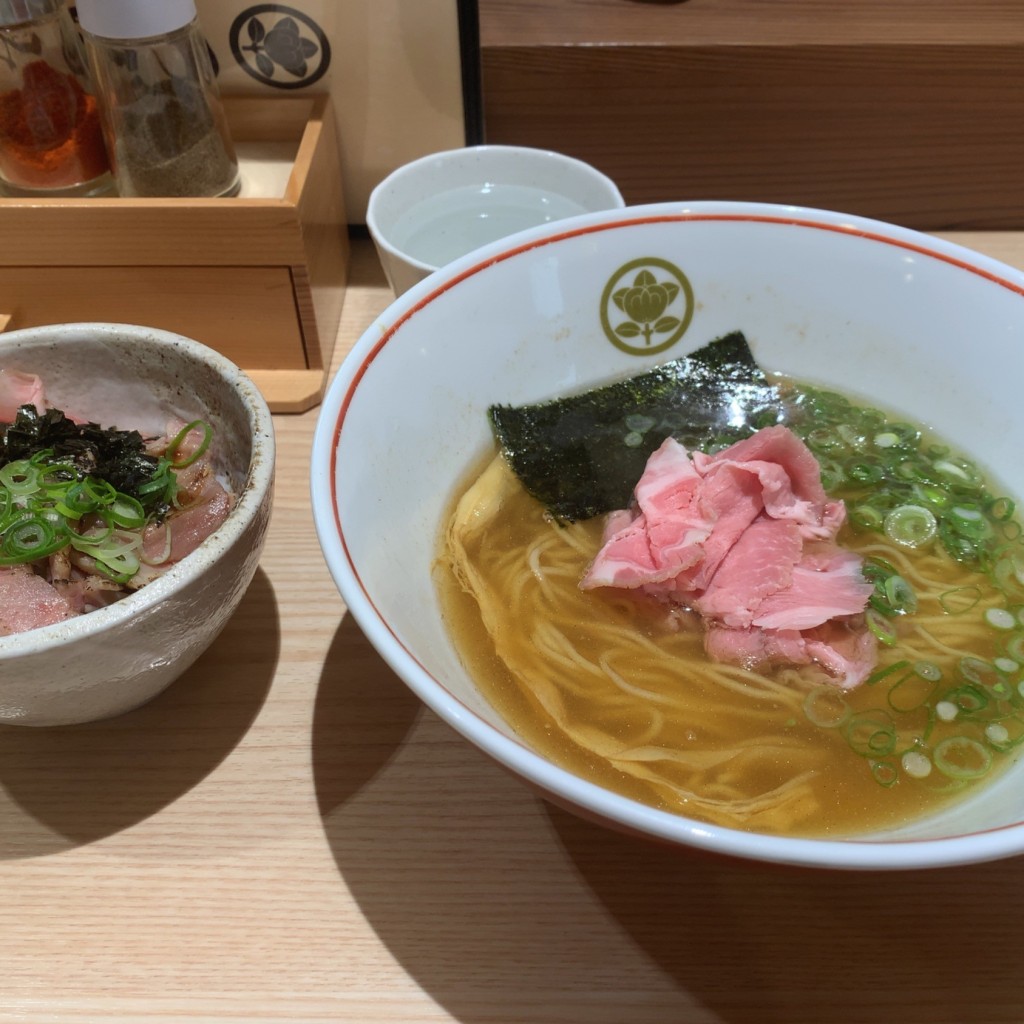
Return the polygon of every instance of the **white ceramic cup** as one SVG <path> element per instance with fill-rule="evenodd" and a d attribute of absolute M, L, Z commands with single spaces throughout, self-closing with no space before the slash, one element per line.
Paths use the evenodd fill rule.
<path fill-rule="evenodd" d="M 526 228 L 585 213 L 621 208 L 626 206 L 615 182 L 589 164 L 557 152 L 524 147 L 484 145 L 434 153 L 399 167 L 379 183 L 369 197 L 366 221 L 391 288 L 397 297 L 437 269 L 475 249 Z"/>

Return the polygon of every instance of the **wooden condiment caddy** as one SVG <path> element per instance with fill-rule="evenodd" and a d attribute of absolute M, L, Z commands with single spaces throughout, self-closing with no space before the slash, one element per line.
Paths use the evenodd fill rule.
<path fill-rule="evenodd" d="M 0 326 L 10 330 L 58 322 L 101 321 L 139 324 L 179 332 L 221 352 L 249 373 L 275 412 L 300 412 L 317 404 L 322 397 L 339 324 L 347 277 L 349 251 L 337 136 L 329 96 L 279 99 L 225 98 L 225 108 L 235 142 L 294 142 L 294 157 L 283 198 L 183 199 L 0 199 Z"/>

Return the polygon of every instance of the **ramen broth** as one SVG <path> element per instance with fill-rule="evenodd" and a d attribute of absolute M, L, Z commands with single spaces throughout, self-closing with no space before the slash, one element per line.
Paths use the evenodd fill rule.
<path fill-rule="evenodd" d="M 895 444 L 967 477 L 974 467 L 923 431 L 862 406 L 850 405 L 857 428 L 843 422 L 846 398 L 779 378 L 787 399 L 785 420 L 817 454 L 829 496 L 846 500 L 848 519 L 838 540 L 911 588 L 914 608 L 876 617 L 881 638 L 877 668 L 866 684 L 841 692 L 816 665 L 761 673 L 707 659 L 700 624 L 634 591 L 581 590 L 578 583 L 601 546 L 603 517 L 560 525 L 524 489 L 501 456 L 492 454 L 465 481 L 447 523 L 435 574 L 447 625 L 465 664 L 487 698 L 525 743 L 582 778 L 652 806 L 721 825 L 771 834 L 842 837 L 889 828 L 938 810 L 1010 763 L 1024 734 L 1023 625 L 1015 601 L 1020 583 L 991 564 L 1008 550 L 1014 558 L 1019 530 L 1009 502 L 992 491 L 985 556 L 980 563 L 938 536 L 915 547 L 892 541 L 877 523 L 875 466 L 913 461 L 892 456 Z M 937 502 L 959 491 L 932 482 L 913 484 Z M 823 432 L 821 400 L 829 403 L 839 430 Z"/>

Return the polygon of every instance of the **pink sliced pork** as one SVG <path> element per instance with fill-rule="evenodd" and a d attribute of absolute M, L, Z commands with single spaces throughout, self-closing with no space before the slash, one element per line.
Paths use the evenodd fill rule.
<path fill-rule="evenodd" d="M 143 552 L 146 558 L 168 567 L 192 552 L 224 522 L 232 506 L 232 497 L 215 479 L 209 478 L 203 490 L 190 505 L 165 522 L 146 526 L 143 535 Z"/>
<path fill-rule="evenodd" d="M 75 614 L 73 608 L 50 583 L 33 572 L 29 565 L 16 565 L 9 567 L 0 567 L 0 637 L 61 622 Z"/>
<path fill-rule="evenodd" d="M 153 580 L 194 550 L 225 521 L 235 499 L 217 480 L 209 451 L 176 473 L 179 507 L 161 523 L 148 525 L 143 529 L 140 567 L 131 580 L 122 585 L 101 572 L 93 555 L 69 546 L 51 554 L 44 562 L 0 568 L 0 637 L 50 625 L 104 606 Z M 0 369 L 0 417 L 11 421 L 20 405 L 32 404 L 42 413 L 48 406 L 38 377 Z M 195 454 L 204 437 L 204 431 L 196 429 L 183 439 L 176 452 L 178 459 Z M 185 424 L 178 419 L 169 424 L 166 436 L 152 440 L 154 453 L 163 454 Z"/>
<path fill-rule="evenodd" d="M 785 426 L 768 427 L 714 455 L 690 452 L 670 438 L 650 457 L 630 509 L 613 513 L 607 520 L 603 546 L 581 582 L 582 588 L 611 587 L 638 589 L 673 605 L 699 612 L 705 622 L 705 646 L 711 658 L 752 668 L 818 662 L 840 687 L 855 686 L 869 674 L 876 656 L 873 638 L 861 617 L 873 587 L 862 577 L 860 557 L 839 547 L 834 539 L 846 516 L 843 502 L 829 500 L 820 482 L 820 468 L 811 451 Z"/>
<path fill-rule="evenodd" d="M 875 636 L 857 623 L 834 620 L 824 626 L 808 631 L 759 629 L 733 629 L 709 622 L 705 638 L 705 650 L 714 661 L 739 665 L 752 670 L 817 663 L 828 672 L 834 682 L 843 689 L 852 689 L 865 681 L 873 670 L 877 655 Z"/>

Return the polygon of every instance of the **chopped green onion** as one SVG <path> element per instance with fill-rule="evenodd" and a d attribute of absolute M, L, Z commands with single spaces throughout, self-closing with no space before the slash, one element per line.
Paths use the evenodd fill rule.
<path fill-rule="evenodd" d="M 820 479 L 823 489 L 829 494 L 841 486 L 845 479 L 845 472 L 842 466 L 837 460 L 827 457 L 820 457 L 819 462 Z"/>
<path fill-rule="evenodd" d="M 840 690 L 833 686 L 819 686 L 811 691 L 804 700 L 803 709 L 806 716 L 814 725 L 824 728 L 834 728 L 842 725 L 849 716 L 850 710 Z"/>
<path fill-rule="evenodd" d="M 970 684 L 955 689 L 946 694 L 944 699 L 952 703 L 965 715 L 972 715 L 984 710 L 989 705 L 989 698 L 979 687 Z"/>
<path fill-rule="evenodd" d="M 77 469 L 72 463 L 45 463 L 36 464 L 39 472 L 38 481 L 40 488 L 49 491 L 61 491 L 78 480 L 80 476 Z"/>
<path fill-rule="evenodd" d="M 974 585 L 955 588 L 942 594 L 939 598 L 940 605 L 947 614 L 958 615 L 969 611 L 975 607 L 981 597 L 981 590 Z"/>
<path fill-rule="evenodd" d="M 874 685 L 894 673 L 908 668 L 911 663 L 907 660 L 901 660 L 891 665 L 876 671 L 869 676 L 866 681 L 866 685 Z"/>
<path fill-rule="evenodd" d="M 863 712 L 852 716 L 844 723 L 842 730 L 844 737 L 855 752 L 866 757 L 881 757 L 891 753 L 895 749 L 896 737 L 896 729 L 891 717 L 881 710 Z"/>
<path fill-rule="evenodd" d="M 1015 633 L 1004 645 L 1007 655 L 1019 663 L 1024 664 L 1024 633 Z"/>
<path fill-rule="evenodd" d="M 656 424 L 656 419 L 643 414 L 633 413 L 625 416 L 624 421 L 629 430 L 638 433 L 643 434 Z"/>
<path fill-rule="evenodd" d="M 820 428 L 809 431 L 804 439 L 809 448 L 817 452 L 830 452 L 841 450 L 846 446 L 844 440 L 828 429 Z"/>
<path fill-rule="evenodd" d="M 860 460 L 846 467 L 846 474 L 853 482 L 864 484 L 874 484 L 880 482 L 885 474 L 882 465 L 875 461 Z"/>
<path fill-rule="evenodd" d="M 916 446 L 920 439 L 921 435 L 919 430 L 911 424 L 903 422 L 889 423 L 889 430 L 897 436 L 899 444 L 907 446 Z"/>
<path fill-rule="evenodd" d="M 929 509 L 915 505 L 903 505 L 889 512 L 884 519 L 884 529 L 886 536 L 895 543 L 908 547 L 919 547 L 929 542 L 935 536 L 937 525 L 936 517 Z"/>
<path fill-rule="evenodd" d="M 0 468 L 0 482 L 12 495 L 21 496 L 35 493 L 39 488 L 39 469 L 27 460 L 15 460 Z"/>
<path fill-rule="evenodd" d="M 140 566 L 138 557 L 130 553 L 122 553 L 104 558 L 96 557 L 96 567 L 100 572 L 116 582 L 123 584 L 127 583 L 138 573 Z"/>
<path fill-rule="evenodd" d="M 957 505 L 950 508 L 943 523 L 961 536 L 976 540 L 986 537 L 991 533 L 991 529 L 980 506 L 975 503 Z"/>
<path fill-rule="evenodd" d="M 865 621 L 872 634 L 882 643 L 888 646 L 892 646 L 897 642 L 898 636 L 894 626 L 890 625 L 885 616 L 872 607 L 865 614 Z"/>
<path fill-rule="evenodd" d="M 988 513 L 991 518 L 997 521 L 1005 523 L 1012 519 L 1015 509 L 1015 504 L 1009 497 L 999 497 L 992 500 L 988 507 Z"/>
<path fill-rule="evenodd" d="M 848 513 L 849 520 L 855 525 L 869 530 L 882 531 L 884 518 L 880 511 L 868 505 L 860 504 L 851 508 Z"/>
<path fill-rule="evenodd" d="M 1024 549 L 1017 545 L 1008 545 L 1000 554 L 992 568 L 992 576 L 996 586 L 1005 591 L 1016 585 L 1024 587 Z"/>
<path fill-rule="evenodd" d="M 1020 539 L 1023 531 L 1020 523 L 1015 520 L 1007 520 L 1009 521 L 998 520 L 998 532 L 1007 541 L 1015 541 Z"/>
<path fill-rule="evenodd" d="M 167 456 L 171 461 L 172 469 L 182 469 L 192 464 L 204 454 L 210 445 L 212 437 L 212 427 L 203 420 L 194 420 L 181 429 L 169 445 L 167 449 Z M 178 449 L 184 441 L 194 430 L 200 430 L 203 434 L 203 439 L 194 452 L 181 460 L 175 459 Z"/>
<path fill-rule="evenodd" d="M 971 539 L 956 531 L 954 527 L 944 522 L 939 530 L 939 536 L 945 550 L 957 561 L 964 563 L 975 562 L 978 556 L 978 547 Z"/>
<path fill-rule="evenodd" d="M 87 475 L 82 482 L 82 486 L 87 497 L 97 506 L 109 504 L 115 499 L 117 492 L 113 485 L 108 481 Z"/>
<path fill-rule="evenodd" d="M 138 500 L 127 495 L 118 493 L 112 502 L 105 510 L 105 517 L 109 517 L 114 524 L 123 528 L 138 528 L 145 524 L 147 517 L 146 513 L 141 504 Z"/>
<path fill-rule="evenodd" d="M 991 766 L 991 754 L 982 744 L 968 737 L 958 736 L 941 741 L 935 748 L 933 755 L 934 766 L 951 778 L 962 780 L 980 778 L 988 772 Z"/>
<path fill-rule="evenodd" d="M 901 763 L 904 770 L 907 774 L 914 778 L 922 779 L 927 777 L 932 771 L 932 762 L 926 755 L 918 751 L 908 751 L 902 755 Z"/>
<path fill-rule="evenodd" d="M 863 447 L 866 441 L 866 436 L 853 425 L 849 423 L 840 423 L 837 427 L 837 432 L 844 442 L 852 449 L 857 450 Z"/>
<path fill-rule="evenodd" d="M 986 610 L 984 617 L 988 624 L 997 629 L 1004 630 L 1011 630 L 1015 628 L 1017 624 L 1016 620 L 1013 614 L 1004 608 L 991 608 Z"/>
<path fill-rule="evenodd" d="M 15 523 L 5 530 L 0 548 L 0 564 L 7 565 L 29 562 L 48 556 L 66 545 L 67 541 L 66 534 L 56 529 L 52 523 L 42 516 L 33 515 Z"/>
<path fill-rule="evenodd" d="M 937 679 L 929 679 L 914 672 L 906 675 L 895 683 L 888 692 L 887 699 L 890 707 L 895 711 L 901 713 L 907 713 L 923 706 L 932 698 L 938 684 Z"/>
<path fill-rule="evenodd" d="M 950 460 L 943 460 L 934 461 L 933 467 L 941 476 L 953 483 L 968 486 L 976 486 L 981 482 L 973 466 L 966 462 L 956 463 Z"/>
<path fill-rule="evenodd" d="M 982 659 L 971 656 L 965 656 L 960 658 L 957 664 L 958 674 L 967 682 L 982 685 L 990 685 L 999 680 L 993 665 Z"/>
<path fill-rule="evenodd" d="M 885 596 L 891 608 L 898 613 L 912 614 L 917 608 L 917 600 L 916 595 L 912 587 L 902 576 L 894 575 L 885 580 L 883 587 Z"/>
<path fill-rule="evenodd" d="M 921 483 L 916 483 L 913 488 L 914 497 L 927 505 L 941 510 L 947 507 L 952 499 L 947 491 L 933 484 Z"/>
<path fill-rule="evenodd" d="M 898 773 L 895 767 L 887 762 L 877 760 L 873 760 L 869 762 L 871 773 L 876 782 L 888 789 L 898 781 Z"/>
<path fill-rule="evenodd" d="M 79 482 L 74 484 L 65 491 L 60 500 L 56 505 L 57 510 L 68 519 L 78 519 L 87 513 L 95 510 L 97 503 L 89 496 L 83 483 Z"/>
<path fill-rule="evenodd" d="M 1000 723 L 991 723 L 985 729 L 985 736 L 994 745 L 1005 745 L 1009 739 L 1010 734 L 1006 727 Z"/>
<path fill-rule="evenodd" d="M 898 574 L 898 570 L 891 562 L 878 556 L 872 556 L 864 562 L 863 573 L 867 579 L 874 581 L 880 579 L 884 579 L 890 576 Z"/>
<path fill-rule="evenodd" d="M 102 519 L 89 525 L 85 531 L 81 533 L 77 532 L 71 522 L 65 523 L 68 531 L 70 543 L 76 550 L 89 551 L 95 546 L 104 542 L 111 536 L 114 528 L 112 523 L 104 522 Z"/>

